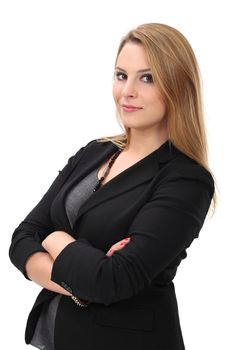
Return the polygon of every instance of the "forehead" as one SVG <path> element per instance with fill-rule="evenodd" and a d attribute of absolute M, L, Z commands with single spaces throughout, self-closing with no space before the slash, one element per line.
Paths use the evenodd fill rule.
<path fill-rule="evenodd" d="M 134 43 L 130 42 L 127 42 L 123 47 L 119 55 L 116 62 L 116 66 L 118 66 L 128 71 L 128 70 L 131 71 L 143 69 L 148 69 L 150 68 L 149 64 L 145 50 L 141 44 Z"/>

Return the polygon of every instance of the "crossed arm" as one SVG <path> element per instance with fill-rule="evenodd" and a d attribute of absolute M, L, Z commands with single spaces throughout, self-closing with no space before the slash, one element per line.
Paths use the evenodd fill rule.
<path fill-rule="evenodd" d="M 75 241 L 73 237 L 67 233 L 63 231 L 54 231 L 45 238 L 42 242 L 42 247 L 48 252 L 37 252 L 33 254 L 28 258 L 25 266 L 27 275 L 30 279 L 44 288 L 55 292 L 61 294 L 69 296 L 72 294 L 56 283 L 51 280 L 51 275 L 53 266 L 53 262 L 63 249 L 69 244 Z M 106 255 L 110 256 L 117 250 L 121 249 L 129 242 L 130 238 L 119 241 L 114 244 L 108 251 Z"/>

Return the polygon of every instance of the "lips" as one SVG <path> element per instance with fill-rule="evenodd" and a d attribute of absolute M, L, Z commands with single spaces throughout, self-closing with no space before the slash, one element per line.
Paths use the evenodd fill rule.
<path fill-rule="evenodd" d="M 131 105 L 124 105 L 126 104 L 122 105 L 122 108 L 124 112 L 134 112 L 138 111 L 142 109 L 142 107 L 139 107 Z"/>
<path fill-rule="evenodd" d="M 142 107 L 138 107 L 136 106 L 123 104 L 122 107 L 124 107 L 130 109 L 142 109 Z"/>

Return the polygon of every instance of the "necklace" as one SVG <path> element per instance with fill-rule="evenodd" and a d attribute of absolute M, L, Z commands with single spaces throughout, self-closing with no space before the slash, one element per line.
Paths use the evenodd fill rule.
<path fill-rule="evenodd" d="M 119 155 L 121 153 L 122 149 L 118 149 L 118 150 L 111 158 L 106 168 L 105 169 L 103 174 L 94 187 L 93 192 L 96 192 L 99 188 L 103 180 L 105 179 L 109 172 L 114 162 Z"/>

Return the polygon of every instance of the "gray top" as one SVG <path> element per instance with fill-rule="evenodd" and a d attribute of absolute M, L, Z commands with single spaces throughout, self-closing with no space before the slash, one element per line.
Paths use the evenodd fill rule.
<path fill-rule="evenodd" d="M 40 349 L 47 350 L 54 350 L 54 334 L 55 322 L 56 314 L 60 299 L 61 299 L 61 295 L 59 294 L 50 301 L 44 304 L 39 318 L 30 344 Z M 88 198 L 93 192 L 94 187 L 98 180 L 98 169 L 93 170 L 92 172 L 83 179 L 74 187 L 71 190 L 66 197 L 65 206 L 67 214 L 71 226 L 72 228 L 76 218 L 80 207 Z M 73 307 L 76 307 L 75 303 Z"/>
<path fill-rule="evenodd" d="M 70 224 L 72 228 L 76 218 L 77 217 L 80 206 L 84 203 L 93 192 L 94 187 L 96 184 L 98 180 L 98 169 L 94 169 L 94 170 L 77 184 L 68 194 L 66 198 L 66 202 L 65 204 L 67 215 L 69 219 Z"/>

